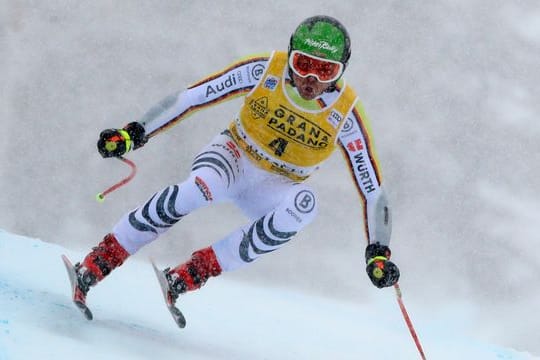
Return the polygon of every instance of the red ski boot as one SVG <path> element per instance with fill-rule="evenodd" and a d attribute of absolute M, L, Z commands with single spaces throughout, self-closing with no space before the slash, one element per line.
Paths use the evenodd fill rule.
<path fill-rule="evenodd" d="M 95 285 L 110 273 L 114 269 L 122 264 L 129 255 L 129 254 L 118 242 L 113 234 L 107 234 L 104 238 L 85 258 L 82 263 L 71 264 L 70 260 L 64 255 L 61 255 L 69 275 L 72 288 L 72 298 L 74 303 L 81 311 L 88 320 L 92 320 L 93 316 L 86 304 L 86 297 L 90 287 Z"/>
<path fill-rule="evenodd" d="M 181 311 L 177 308 L 175 304 L 180 294 L 190 291 L 198 289 L 203 286 L 210 277 L 214 277 L 220 275 L 222 271 L 214 252 L 210 246 L 193 253 L 191 259 L 185 263 L 173 269 L 167 268 L 161 271 L 152 263 L 155 272 L 158 279 L 168 308 L 175 321 L 180 328 L 186 327 L 186 321 Z"/>

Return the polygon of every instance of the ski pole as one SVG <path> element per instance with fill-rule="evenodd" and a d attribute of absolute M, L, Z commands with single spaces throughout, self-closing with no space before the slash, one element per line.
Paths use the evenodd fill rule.
<path fill-rule="evenodd" d="M 409 316 L 402 300 L 402 295 L 401 290 L 397 282 L 394 286 L 396 293 L 396 297 L 400 308 L 410 333 L 413 339 L 420 354 L 422 360 L 426 360 L 426 358 L 418 337 Z"/>
<path fill-rule="evenodd" d="M 136 175 L 137 169 L 135 163 L 121 156 L 116 157 L 129 166 L 130 166 L 131 170 L 130 174 L 126 177 L 108 188 L 102 192 L 97 194 L 95 199 L 99 202 L 103 202 L 105 200 L 105 196 L 113 191 L 117 190 L 117 189 L 126 184 Z"/>

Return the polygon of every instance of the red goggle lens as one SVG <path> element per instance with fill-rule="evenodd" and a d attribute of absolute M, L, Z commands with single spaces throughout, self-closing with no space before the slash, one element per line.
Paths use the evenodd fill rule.
<path fill-rule="evenodd" d="M 339 62 L 316 57 L 297 51 L 293 51 L 289 58 L 289 64 L 292 70 L 300 77 L 314 76 L 321 82 L 332 82 L 337 80 L 341 75 L 343 71 L 343 64 Z"/>

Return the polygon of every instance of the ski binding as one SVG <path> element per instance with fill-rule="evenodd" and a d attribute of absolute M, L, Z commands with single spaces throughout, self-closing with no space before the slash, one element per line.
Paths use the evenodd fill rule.
<path fill-rule="evenodd" d="M 152 260 L 151 263 L 157 278 L 163 294 L 166 305 L 173 318 L 175 322 L 179 328 L 185 328 L 186 324 L 185 318 L 181 311 L 175 306 L 175 302 L 171 295 L 169 291 L 169 285 L 164 273 L 156 267 L 155 263 Z"/>

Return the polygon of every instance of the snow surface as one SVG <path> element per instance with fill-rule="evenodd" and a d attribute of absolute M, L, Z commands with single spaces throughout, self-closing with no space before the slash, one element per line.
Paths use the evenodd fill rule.
<path fill-rule="evenodd" d="M 84 254 L 36 239 L 19 236 L 0 230 L 0 360 L 39 359 L 179 359 L 187 360 L 210 359 L 416 359 L 420 358 L 400 313 L 392 290 L 377 291 L 376 301 L 357 303 L 338 301 L 329 297 L 314 296 L 278 287 L 261 287 L 229 280 L 226 274 L 212 280 L 200 291 L 183 296 L 180 304 L 188 320 L 187 328 L 181 330 L 176 327 L 164 305 L 160 290 L 149 263 L 137 259 L 127 262 L 89 294 L 89 304 L 94 314 L 94 321 L 87 321 L 71 303 L 69 282 L 60 255 L 65 254 L 75 261 L 79 260 Z M 427 307 L 407 302 L 406 296 L 404 301 L 421 340 L 428 359 L 539 359 L 528 354 L 481 341 L 467 333 L 471 325 L 467 322 L 468 304 L 441 306 L 437 313 L 428 313 Z"/>

